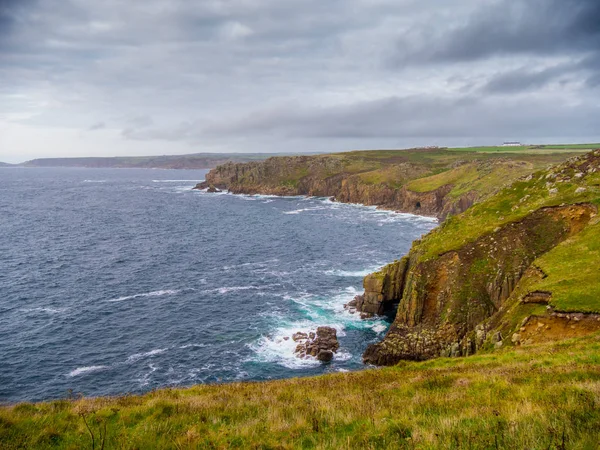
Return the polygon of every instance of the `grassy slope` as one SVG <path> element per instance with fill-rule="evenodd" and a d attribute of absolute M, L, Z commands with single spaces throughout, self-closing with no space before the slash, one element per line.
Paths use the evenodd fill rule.
<path fill-rule="evenodd" d="M 535 265 L 541 269 L 547 276 L 543 279 L 528 283 L 528 291 L 548 291 L 552 293 L 552 299 L 550 303 L 556 310 L 570 312 L 587 312 L 600 313 L 600 221 L 587 228 L 579 234 L 561 244 L 551 251 L 536 260 Z"/>
<path fill-rule="evenodd" d="M 569 151 L 577 152 L 582 151 L 588 151 L 600 147 L 600 144 L 561 144 L 557 145 L 526 145 L 514 147 L 495 146 L 473 147 L 469 147 L 449 148 L 448 151 L 463 152 L 497 153 L 550 153 L 554 150 Z"/>
<path fill-rule="evenodd" d="M 560 166 L 537 172 L 530 177 L 520 180 L 458 216 L 450 218 L 439 227 L 415 245 L 414 249 L 422 260 L 432 259 L 451 250 L 455 250 L 504 224 L 522 219 L 534 211 L 543 207 L 587 202 L 600 206 L 600 172 L 582 174 L 575 164 L 567 163 Z M 520 303 L 521 299 L 531 292 L 542 291 L 551 293 L 550 306 L 558 312 L 600 313 L 600 218 L 596 217 L 582 232 L 567 240 L 534 261 L 532 266 L 540 269 L 543 276 L 534 271 L 525 273 L 506 305 L 491 322 L 491 326 L 509 337 L 520 328 L 524 318 L 532 315 L 546 316 L 546 305 Z"/>
<path fill-rule="evenodd" d="M 479 168 L 476 178 L 483 178 L 480 186 L 473 185 L 474 189 L 482 188 L 486 194 L 495 190 L 497 181 L 508 183 L 524 173 L 564 161 L 572 152 L 565 150 L 556 150 L 550 153 L 516 149 L 504 152 L 480 152 L 475 149 L 463 149 L 456 151 L 445 149 L 410 149 L 408 150 L 380 150 L 358 151 L 312 156 L 312 164 L 307 164 L 305 160 L 288 160 L 285 172 L 273 174 L 269 180 L 269 185 L 296 187 L 302 178 L 309 176 L 322 179 L 341 174 L 359 176 L 362 182 L 369 185 L 386 185 L 393 188 L 399 188 L 408 182 L 417 178 L 434 176 L 433 180 L 423 180 L 422 184 L 416 183 L 411 185 L 417 192 L 422 192 L 440 187 L 445 179 L 443 173 L 451 181 L 460 181 L 465 189 L 473 179 L 457 176 L 451 172 L 462 171 L 461 166 L 453 170 L 453 165 L 461 163 L 503 161 L 500 168 L 495 171 L 489 167 Z M 507 170 L 506 160 L 520 161 L 530 165 L 516 170 Z M 406 163 L 413 165 L 412 170 L 401 166 Z M 454 197 L 461 193 L 458 186 Z M 327 165 L 327 161 L 336 163 Z"/>
<path fill-rule="evenodd" d="M 3 449 L 22 448 L 92 448 L 90 434 L 84 423 L 84 417 L 95 437 L 95 448 L 101 447 L 101 436 L 106 429 L 105 448 L 455 448 L 585 448 L 594 449 L 600 440 L 600 335 L 594 335 L 574 340 L 507 350 L 460 359 L 441 359 L 420 363 L 407 363 L 392 368 L 259 383 L 241 383 L 156 391 L 142 396 L 57 401 L 0 408 L 0 445 Z"/>
<path fill-rule="evenodd" d="M 534 173 L 532 179 L 518 181 L 487 200 L 475 205 L 459 216 L 450 218 L 444 222 L 442 226 L 432 232 L 418 247 L 424 259 L 435 257 L 450 250 L 454 250 L 501 225 L 521 219 L 533 211 L 543 207 L 582 202 L 590 202 L 600 205 L 600 172 L 586 176 L 583 180 L 572 177 L 569 182 L 553 183 L 545 178 L 547 171 L 539 171 Z M 578 187 L 586 188 L 585 192 L 576 193 Z M 551 195 L 548 189 L 557 189 L 556 193 Z"/>

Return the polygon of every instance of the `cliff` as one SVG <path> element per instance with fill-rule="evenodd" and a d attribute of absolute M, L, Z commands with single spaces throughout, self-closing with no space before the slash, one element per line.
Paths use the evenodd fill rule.
<path fill-rule="evenodd" d="M 484 346 L 520 345 L 528 340 L 520 335 L 529 320 L 561 322 L 569 333 L 554 333 L 554 338 L 567 337 L 586 323 L 579 320 L 570 323 L 569 313 L 600 313 L 600 270 L 594 260 L 598 256 L 597 247 L 600 242 L 597 213 L 600 202 L 600 150 L 548 170 L 529 175 L 458 216 L 448 220 L 442 226 L 414 244 L 408 256 L 364 278 L 365 293 L 356 302 L 364 304 L 363 310 L 368 313 L 379 313 L 394 303 L 399 304 L 395 321 L 383 341 L 368 348 L 364 355 L 365 362 L 381 365 L 394 364 L 403 359 L 423 360 L 438 356 L 458 356 L 471 354 Z M 590 332 L 600 330 L 600 321 L 593 321 L 585 327 Z M 543 334 L 533 339 L 543 339 Z M 571 259 L 563 259 L 566 253 Z"/>
<path fill-rule="evenodd" d="M 354 152 L 326 155 L 269 158 L 264 161 L 244 164 L 228 163 L 217 167 L 207 174 L 205 181 L 197 185 L 196 189 L 206 189 L 211 186 L 238 194 L 301 195 L 331 197 L 340 202 L 374 205 L 386 209 L 444 218 L 452 214 L 458 214 L 520 176 L 530 173 L 538 166 L 565 159 L 565 155 L 519 155 L 518 159 L 513 157 L 440 150 L 416 150 L 412 151 L 388 151 Z"/>
<path fill-rule="evenodd" d="M 405 212 L 436 216 L 444 220 L 441 226 L 414 244 L 409 255 L 364 278 L 364 293 L 348 304 L 367 317 L 397 308 L 395 320 L 383 341 L 368 348 L 364 355 L 365 362 L 380 365 L 394 364 L 403 359 L 422 360 L 440 356 L 459 356 L 471 354 L 482 348 L 525 344 L 547 338 L 553 332 L 528 334 L 527 321 L 546 320 L 574 331 L 555 333 L 554 338 L 575 335 L 581 330 L 600 330 L 600 321 L 580 320 L 574 326 L 568 313 L 588 314 L 600 311 L 600 273 L 589 255 L 595 255 L 596 235 L 597 211 L 600 204 L 600 151 L 566 160 L 566 155 L 518 155 L 484 156 L 438 150 L 403 152 L 357 152 L 328 155 L 271 158 L 259 163 L 222 165 L 211 171 L 197 189 L 216 187 L 233 193 L 326 196 L 342 202 L 360 203 Z M 569 251 L 570 245 L 585 249 L 565 263 L 555 256 Z M 541 278 L 535 268 L 542 264 L 543 258 L 551 258 L 550 268 Z M 586 283 L 588 292 L 578 292 L 578 280 Z M 567 269 L 578 261 L 577 271 Z M 543 297 L 544 302 L 530 300 Z"/>

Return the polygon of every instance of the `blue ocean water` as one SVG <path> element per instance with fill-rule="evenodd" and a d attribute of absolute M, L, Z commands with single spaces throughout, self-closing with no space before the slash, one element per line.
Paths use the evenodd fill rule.
<path fill-rule="evenodd" d="M 69 389 L 88 396 L 144 392 L 158 387 L 301 376 L 362 368 L 361 355 L 367 345 L 383 336 L 390 318 L 362 320 L 344 310 L 343 305 L 361 291 L 362 276 L 407 252 L 412 241 L 437 225 L 433 219 L 332 202 L 323 198 L 287 198 L 204 193 L 190 190 L 207 171 L 108 169 L 9 169 L 0 169 L 0 402 L 31 401 L 64 397 Z M 337 328 L 341 349 L 330 364 L 298 359 L 293 354 L 295 342 L 283 338 L 299 330 L 313 330 L 321 324 Z"/>

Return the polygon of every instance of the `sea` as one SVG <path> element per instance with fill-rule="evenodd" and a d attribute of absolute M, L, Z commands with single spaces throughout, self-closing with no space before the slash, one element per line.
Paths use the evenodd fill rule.
<path fill-rule="evenodd" d="M 366 347 L 382 338 L 394 317 L 387 316 L 364 320 L 344 309 L 344 305 L 362 291 L 362 277 L 408 252 L 412 242 L 438 225 L 434 219 L 332 201 L 328 198 L 214 194 L 191 189 L 206 176 L 206 170 L 98 169 L 57 168 L 0 168 L 0 403 L 57 399 L 75 395 L 94 396 L 140 393 L 159 388 L 240 381 L 288 378 L 364 369 L 361 356 Z M 295 357 L 292 333 L 312 330 L 324 325 L 336 328 L 341 348 L 330 363 Z"/>

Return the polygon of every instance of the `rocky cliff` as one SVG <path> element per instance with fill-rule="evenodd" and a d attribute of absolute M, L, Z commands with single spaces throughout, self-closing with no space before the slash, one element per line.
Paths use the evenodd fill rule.
<path fill-rule="evenodd" d="M 532 310 L 523 305 L 539 303 L 546 305 L 537 311 L 543 314 L 545 306 L 554 314 L 562 309 L 581 308 L 581 296 L 555 307 L 548 300 L 553 294 L 549 291 L 531 291 L 519 285 L 524 276 L 529 284 L 532 278 L 539 277 L 535 262 L 549 252 L 573 243 L 573 237 L 597 222 L 596 216 L 600 199 L 600 151 L 572 160 L 551 170 L 531 175 L 439 228 L 414 245 L 408 256 L 385 267 L 380 271 L 366 277 L 364 281 L 365 293 L 356 300 L 357 308 L 367 313 L 381 313 L 388 305 L 399 303 L 395 320 L 383 341 L 368 348 L 364 355 L 365 362 L 380 365 L 394 364 L 403 359 L 421 360 L 439 356 L 470 355 L 486 344 L 502 345 L 507 333 L 513 335 L 512 344 L 521 342 L 519 332 Z M 600 299 L 584 295 L 589 306 L 600 309 Z M 570 282 L 563 272 L 559 286 Z M 588 241 L 596 233 L 588 233 Z M 465 236 L 456 239 L 457 233 Z M 574 255 L 576 259 L 586 255 Z M 543 302 L 531 300 L 541 298 Z M 591 291 L 594 287 L 589 280 Z"/>
<path fill-rule="evenodd" d="M 600 204 L 600 150 L 549 168 L 540 169 L 539 161 L 505 158 L 461 159 L 443 152 L 438 153 L 435 160 L 425 161 L 421 153 L 412 158 L 384 155 L 384 160 L 362 154 L 356 158 L 353 154 L 269 158 L 265 162 L 242 164 L 225 164 L 211 171 L 197 189 L 220 188 L 234 193 L 326 196 L 342 202 L 360 203 L 405 212 L 436 216 L 444 220 L 441 226 L 413 245 L 409 255 L 364 278 L 364 294 L 356 297 L 348 306 L 361 312 L 363 316 L 381 314 L 398 304 L 395 320 L 383 341 L 368 348 L 364 355 L 365 362 L 380 365 L 394 364 L 403 359 L 421 360 L 439 356 L 458 356 L 471 354 L 482 347 L 503 345 L 508 334 L 517 336 L 510 343 L 520 343 L 519 330 L 534 313 L 545 317 L 545 307 L 552 308 L 553 315 L 564 311 L 579 312 L 582 297 L 589 312 L 600 312 L 600 297 L 585 295 L 561 300 L 563 304 L 527 305 L 529 299 L 538 297 L 523 286 L 533 286 L 540 258 L 571 243 L 573 238 L 597 222 L 597 211 Z M 574 282 L 575 274 L 554 277 L 559 288 Z M 588 283 L 596 283 L 600 294 L 600 272 L 586 275 Z M 587 232 L 587 248 L 595 249 L 594 233 Z M 565 264 L 557 263 L 559 273 Z"/>
<path fill-rule="evenodd" d="M 461 160 L 457 154 L 444 155 L 433 162 L 403 160 L 408 158 L 400 156 L 383 160 L 374 160 L 367 157 L 356 157 L 350 154 L 285 157 L 270 158 L 262 162 L 253 162 L 244 164 L 228 163 L 211 170 L 204 182 L 197 185 L 197 189 L 215 188 L 241 194 L 298 195 L 331 197 L 340 202 L 365 204 L 392 210 L 444 218 L 451 214 L 458 214 L 518 176 L 533 171 L 534 167 L 531 163 L 501 158 L 471 161 Z M 473 184 L 473 189 L 468 189 L 469 184 Z"/>

